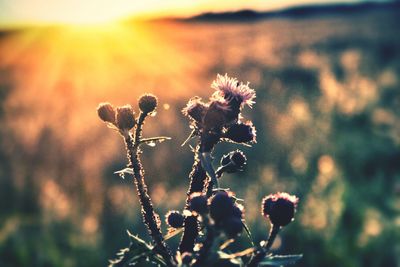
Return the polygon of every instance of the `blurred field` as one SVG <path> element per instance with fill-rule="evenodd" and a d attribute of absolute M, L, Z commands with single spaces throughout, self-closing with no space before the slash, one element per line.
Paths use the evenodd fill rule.
<path fill-rule="evenodd" d="M 223 177 L 222 186 L 232 188 L 239 197 L 246 199 L 246 215 L 256 241 L 266 237 L 268 226 L 259 213 L 260 200 L 264 195 L 280 190 L 297 194 L 301 200 L 296 220 L 281 233 L 275 247 L 277 252 L 304 253 L 304 258 L 297 266 L 400 266 L 400 31 L 398 21 L 400 9 L 342 16 L 331 16 L 296 19 L 276 19 L 253 22 L 125 24 L 99 28 L 46 27 L 5 32 L 0 35 L 0 220 L 0 266 L 104 266 L 117 251 L 128 244 L 126 229 L 148 238 L 140 217 L 138 203 L 131 180 L 123 180 L 113 173 L 126 165 L 122 139 L 102 124 L 95 113 L 98 102 L 109 101 L 116 105 L 128 103 L 136 104 L 137 97 L 146 91 L 159 95 L 161 104 L 156 117 L 149 120 L 145 127 L 145 136 L 162 135 L 172 136 L 173 140 L 145 150 L 143 154 L 148 183 L 158 212 L 164 215 L 168 209 L 182 209 L 192 158 L 189 147 L 179 147 L 191 130 L 180 112 L 188 99 L 196 94 L 205 97 L 211 94 L 210 84 L 218 73 L 227 73 L 251 84 L 257 90 L 257 102 L 253 109 L 244 111 L 247 118 L 251 118 L 257 128 L 258 143 L 251 148 L 243 147 L 249 159 L 248 168 L 242 173 Z M 222 144 L 215 151 L 216 160 L 235 146 Z M 237 246 L 243 248 L 249 244 L 245 236 Z M 170 243 L 175 246 L 179 238 L 173 238 Z"/>

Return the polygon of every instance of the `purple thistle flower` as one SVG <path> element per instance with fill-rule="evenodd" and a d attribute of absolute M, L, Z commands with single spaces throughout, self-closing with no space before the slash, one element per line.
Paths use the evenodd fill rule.
<path fill-rule="evenodd" d="M 211 88 L 216 90 L 212 97 L 213 99 L 217 99 L 222 98 L 228 101 L 235 100 L 239 102 L 240 106 L 247 105 L 250 107 L 255 103 L 254 98 L 255 100 L 256 95 L 255 91 L 249 87 L 249 83 L 245 84 L 239 81 L 235 78 L 231 78 L 226 74 L 223 76 L 217 73 L 217 78 L 212 82 Z"/>

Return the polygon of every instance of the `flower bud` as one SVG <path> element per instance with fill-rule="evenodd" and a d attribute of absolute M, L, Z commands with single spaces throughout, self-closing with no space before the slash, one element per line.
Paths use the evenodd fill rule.
<path fill-rule="evenodd" d="M 152 112 L 156 109 L 158 102 L 157 97 L 151 94 L 144 94 L 146 95 L 142 95 L 139 100 L 139 108 L 143 113 L 147 114 Z"/>
<path fill-rule="evenodd" d="M 232 151 L 221 158 L 221 163 L 220 161 L 221 167 L 216 171 L 221 174 L 224 172 L 231 173 L 232 173 L 243 170 L 243 169 L 246 164 L 247 159 L 243 152 L 239 150 L 235 150 L 237 151 Z"/>
<path fill-rule="evenodd" d="M 207 110 L 208 106 L 204 103 L 203 103 L 199 97 L 195 97 L 191 99 L 190 99 L 186 106 L 182 111 L 183 114 L 198 123 L 201 123 Z"/>
<path fill-rule="evenodd" d="M 233 201 L 231 197 L 228 193 L 224 191 L 220 191 L 215 194 L 211 201 L 210 206 L 210 214 L 217 224 L 233 215 L 233 209 L 234 205 Z"/>
<path fill-rule="evenodd" d="M 250 122 L 233 124 L 233 125 L 229 127 L 224 136 L 225 137 L 237 143 L 244 143 L 255 142 L 256 140 L 256 132 L 255 128 L 251 122 L 249 121 Z"/>
<path fill-rule="evenodd" d="M 285 193 L 279 193 L 269 195 L 263 198 L 262 203 L 262 212 L 263 216 L 268 217 L 273 225 L 280 226 L 284 226 L 288 224 L 293 220 L 298 201 L 298 199 L 296 196 Z"/>
<path fill-rule="evenodd" d="M 97 107 L 97 111 L 99 118 L 105 122 L 108 122 L 114 124 L 115 124 L 115 110 L 113 106 L 109 103 L 102 103 Z"/>
<path fill-rule="evenodd" d="M 189 207 L 191 210 L 201 214 L 206 213 L 208 210 L 207 202 L 207 198 L 204 194 L 197 192 L 190 194 L 190 202 Z"/>
<path fill-rule="evenodd" d="M 223 228 L 228 237 L 234 238 L 235 237 L 243 231 L 243 224 L 240 218 L 239 218 L 232 216 L 223 222 Z"/>
<path fill-rule="evenodd" d="M 166 221 L 168 225 L 174 228 L 178 228 L 183 227 L 184 221 L 184 216 L 177 211 L 169 211 L 166 215 Z"/>
<path fill-rule="evenodd" d="M 132 129 L 135 125 L 134 111 L 131 105 L 124 105 L 126 106 L 118 107 L 117 110 L 116 121 L 117 125 L 120 130 L 128 130 Z"/>

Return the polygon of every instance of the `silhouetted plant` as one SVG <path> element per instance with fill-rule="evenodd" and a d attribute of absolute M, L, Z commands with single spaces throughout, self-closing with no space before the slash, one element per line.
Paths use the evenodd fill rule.
<path fill-rule="evenodd" d="M 164 137 L 142 138 L 142 128 L 147 117 L 155 113 L 157 105 L 157 98 L 149 93 L 139 98 L 139 114 L 136 118 L 134 110 L 130 105 L 115 108 L 109 103 L 101 103 L 97 110 L 100 118 L 111 128 L 119 132 L 125 142 L 129 163 L 127 168 L 115 173 L 133 175 L 142 211 L 143 221 L 147 228 L 154 244 L 149 244 L 128 232 L 131 242 L 128 248 L 122 249 L 118 254 L 118 258 L 110 261 L 110 266 L 130 266 L 146 261 L 163 266 L 247 266 L 284 265 L 297 261 L 303 255 L 271 255 L 270 249 L 280 229 L 288 224 L 293 220 L 297 204 L 299 198 L 285 193 L 278 193 L 267 196 L 262 200 L 261 211 L 262 215 L 269 219 L 272 227 L 269 236 L 258 246 L 251 247 L 243 251 L 228 254 L 226 247 L 245 230 L 251 238 L 250 232 L 245 222 L 243 200 L 237 198 L 233 192 L 228 189 L 219 188 L 218 180 L 226 173 L 242 171 L 247 161 L 246 156 L 239 149 L 222 156 L 219 167 L 215 170 L 212 164 L 212 153 L 216 145 L 221 142 L 230 142 L 249 145 L 256 142 L 256 131 L 251 121 L 244 121 L 241 112 L 244 107 L 254 105 L 255 91 L 245 84 L 227 76 L 218 75 L 211 86 L 215 91 L 206 103 L 199 97 L 191 98 L 182 113 L 190 120 L 192 131 L 185 144 L 195 138 L 196 145 L 193 150 L 194 160 L 192 170 L 189 175 L 190 181 L 185 207 L 182 212 L 176 211 L 167 212 L 166 221 L 174 235 L 183 232 L 177 253 L 172 251 L 165 242 L 167 238 L 162 235 L 160 217 L 154 210 L 147 188 L 140 158 L 142 144 L 161 142 L 170 138 Z"/>

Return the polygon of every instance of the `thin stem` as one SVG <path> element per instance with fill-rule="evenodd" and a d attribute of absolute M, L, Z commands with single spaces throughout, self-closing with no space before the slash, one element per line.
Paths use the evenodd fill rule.
<path fill-rule="evenodd" d="M 142 214 L 143 220 L 148 229 L 149 233 L 153 240 L 155 244 L 155 248 L 158 253 L 163 257 L 166 262 L 168 266 L 173 266 L 173 257 L 172 257 L 169 249 L 164 241 L 161 230 L 159 226 L 159 216 L 155 212 L 152 203 L 151 199 L 148 193 L 147 186 L 144 180 L 144 171 L 138 154 L 138 149 L 141 137 L 142 127 L 146 114 L 141 113 L 138 122 L 136 130 L 135 137 L 133 138 L 129 135 L 125 136 L 125 141 L 128 154 L 128 158 L 133 170 L 134 180 L 142 209 Z"/>
<path fill-rule="evenodd" d="M 207 176 L 205 170 L 204 170 L 198 157 L 198 152 L 200 148 L 199 144 L 194 151 L 194 161 L 191 173 L 189 174 L 190 180 L 190 184 L 187 193 L 185 208 L 189 209 L 190 195 L 195 192 L 203 192 L 205 183 Z M 193 216 L 187 216 L 184 221 L 184 230 L 181 241 L 179 246 L 179 250 L 181 253 L 188 252 L 193 252 L 195 241 L 198 235 L 198 227 L 197 218 Z"/>
<path fill-rule="evenodd" d="M 280 229 L 280 226 L 273 225 L 270 232 L 269 237 L 266 244 L 259 250 L 254 254 L 247 265 L 247 267 L 256 267 L 265 257 L 269 251 Z"/>

